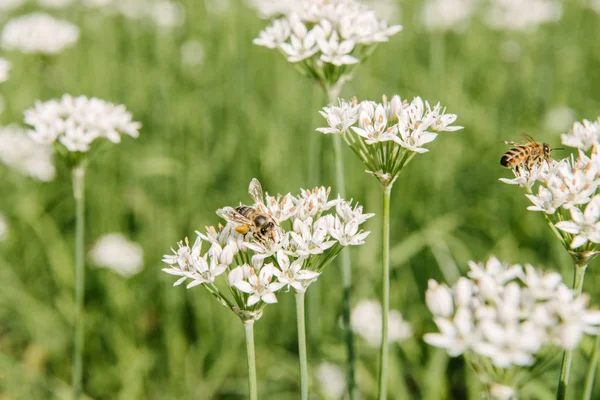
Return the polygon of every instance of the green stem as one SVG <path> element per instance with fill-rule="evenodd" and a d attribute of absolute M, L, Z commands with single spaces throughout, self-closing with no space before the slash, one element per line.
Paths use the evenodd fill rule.
<path fill-rule="evenodd" d="M 82 392 L 83 360 L 84 334 L 84 306 L 85 284 L 84 250 L 85 216 L 85 177 L 86 167 L 85 162 L 75 166 L 72 170 L 73 193 L 76 206 L 76 226 L 75 249 L 75 288 L 74 337 L 73 367 L 72 376 L 73 398 L 76 400 L 80 399 Z"/>
<path fill-rule="evenodd" d="M 342 273 L 343 306 L 343 311 L 342 315 L 347 355 L 347 376 L 349 399 L 354 400 L 356 397 L 355 364 L 354 337 L 351 325 L 350 317 L 351 309 L 351 294 L 352 274 L 351 261 L 348 253 L 349 249 L 345 248 L 341 252 L 340 257 Z M 333 139 L 336 185 L 337 191 L 340 196 L 345 197 L 344 160 L 343 158 L 342 139 L 341 135 L 334 135 Z M 342 86 L 327 87 L 327 93 L 329 104 L 336 102 Z"/>
<path fill-rule="evenodd" d="M 560 377 L 557 392 L 557 400 L 562 400 L 566 399 L 566 395 L 568 384 L 572 359 L 572 351 L 566 350 L 563 354 Z M 577 296 L 581 294 L 583 286 L 585 273 L 587 265 L 583 265 L 575 264 L 573 289 Z"/>
<path fill-rule="evenodd" d="M 390 234 L 389 223 L 390 211 L 391 185 L 383 186 L 383 251 L 382 274 L 383 285 L 382 296 L 382 338 L 380 352 L 379 381 L 378 384 L 378 400 L 387 400 L 388 366 L 389 353 L 388 350 L 388 321 L 389 305 L 390 301 L 389 296 L 390 287 L 389 276 L 390 267 L 389 263 L 390 241 Z"/>
<path fill-rule="evenodd" d="M 253 319 L 248 321 L 244 322 L 245 333 L 247 354 L 248 378 L 249 390 L 249 400 L 257 400 L 257 385 L 256 368 L 255 355 L 254 338 L 253 327 L 254 323 Z"/>
<path fill-rule="evenodd" d="M 584 400 L 589 400 L 591 399 L 597 367 L 598 359 L 598 355 L 600 344 L 600 334 L 596 338 L 594 346 L 592 353 L 589 367 L 586 375 L 584 387 L 584 394 L 582 398 Z"/>
<path fill-rule="evenodd" d="M 305 319 L 304 304 L 304 293 L 295 293 L 296 303 L 297 328 L 298 334 L 298 344 L 300 367 L 300 375 L 301 397 L 302 400 L 308 400 L 308 369 L 306 345 Z"/>

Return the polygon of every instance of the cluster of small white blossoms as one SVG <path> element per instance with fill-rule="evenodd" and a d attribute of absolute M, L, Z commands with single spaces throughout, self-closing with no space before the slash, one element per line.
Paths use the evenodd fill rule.
<path fill-rule="evenodd" d="M 423 23 L 427 30 L 432 31 L 462 31 L 466 29 L 475 11 L 478 0 L 427 0 L 423 7 L 422 17 Z"/>
<path fill-rule="evenodd" d="M 492 0 L 485 21 L 490 28 L 501 30 L 511 30 L 520 31 L 536 29 L 539 25 L 559 21 L 562 16 L 562 0 L 529 0 L 525 1 L 519 0 Z"/>
<path fill-rule="evenodd" d="M 576 122 L 571 131 L 561 136 L 563 144 L 578 148 L 578 158 L 572 157 L 557 161 L 553 160 L 549 163 L 544 162 L 529 169 L 516 167 L 513 171 L 515 179 L 499 179 L 505 183 L 518 185 L 525 188 L 528 192 L 527 197 L 533 203 L 527 210 L 545 212 L 550 223 L 558 229 L 564 244 L 580 253 L 585 253 L 591 256 L 596 254 L 596 244 L 600 243 L 600 196 L 599 192 L 600 184 L 600 121 L 590 122 L 586 120 L 582 123 Z M 589 157 L 584 151 L 591 149 Z"/>
<path fill-rule="evenodd" d="M 150 0 L 83 0 L 83 4 L 88 8 L 101 11 L 110 15 L 120 15 L 133 20 L 147 20 L 151 21 L 157 26 L 161 28 L 173 28 L 183 25 L 185 18 L 185 10 L 178 2 L 167 0 L 152 1 Z"/>
<path fill-rule="evenodd" d="M 376 348 L 381 345 L 382 331 L 382 310 L 381 303 L 375 300 L 361 300 L 353 309 L 351 315 L 351 324 L 352 330 L 364 339 L 370 347 Z M 388 329 L 388 342 L 392 343 L 404 341 L 412 336 L 412 329 L 409 323 L 403 320 L 402 314 L 396 310 L 390 310 L 389 314 Z"/>
<path fill-rule="evenodd" d="M 585 334 L 599 334 L 600 311 L 588 309 L 588 295 L 578 296 L 562 282 L 561 275 L 555 272 L 543 273 L 528 265 L 508 265 L 492 257 L 485 264 L 470 262 L 467 277 L 461 277 L 452 288 L 430 279 L 426 297 L 426 304 L 434 316 L 434 321 L 440 333 L 427 333 L 423 339 L 430 345 L 445 349 L 452 357 L 467 354 L 488 358 L 495 367 L 505 369 L 514 366 L 528 367 L 533 365 L 542 350 L 555 347 L 569 350 L 576 348 Z"/>
<path fill-rule="evenodd" d="M 52 55 L 57 54 L 76 43 L 79 37 L 79 29 L 76 25 L 64 20 L 57 19 L 47 14 L 41 13 L 34 13 L 28 15 L 17 17 L 7 22 L 0 35 L 0 42 L 2 47 L 7 50 L 15 50 L 24 53 L 39 53 Z"/>
<path fill-rule="evenodd" d="M 116 105 L 97 98 L 88 98 L 84 96 L 74 97 L 65 94 L 61 99 L 43 102 L 37 101 L 34 107 L 25 111 L 25 122 L 34 128 L 31 137 L 37 142 L 44 144 L 61 144 L 68 152 L 88 152 L 96 139 L 107 139 L 114 143 L 120 143 L 122 133 L 135 138 L 139 136 L 140 123 L 133 121 L 131 113 L 127 111 L 125 105 Z"/>
<path fill-rule="evenodd" d="M 315 377 L 318 384 L 319 390 L 326 399 L 343 399 L 347 387 L 345 375 L 341 368 L 337 365 L 329 362 L 322 362 L 316 367 Z"/>
<path fill-rule="evenodd" d="M 142 246 L 129 240 L 122 233 L 111 233 L 103 236 L 96 241 L 89 253 L 92 263 L 99 267 L 109 269 L 121 276 L 127 278 L 131 277 L 139 273 L 143 267 L 143 250 Z"/>
<path fill-rule="evenodd" d="M 388 41 L 390 37 L 403 29 L 400 25 L 388 26 L 386 22 L 378 18 L 373 10 L 355 0 L 305 0 L 272 22 L 253 42 L 258 45 L 273 49 L 278 49 L 290 62 L 299 64 L 307 75 L 312 77 L 324 84 L 336 83 L 341 79 L 342 73 L 347 74 L 347 69 L 325 67 L 327 64 L 339 67 L 358 64 L 370 54 L 375 44 Z"/>
<path fill-rule="evenodd" d="M 385 185 L 392 184 L 402 169 L 416 153 L 424 153 L 430 151 L 423 146 L 433 141 L 438 136 L 437 132 L 461 130 L 462 126 L 452 126 L 458 115 L 445 113 L 445 109 L 439 103 L 433 106 L 416 96 L 410 103 L 396 95 L 389 102 L 384 95 L 382 103 L 366 100 L 358 103 L 355 97 L 350 101 L 339 99 L 339 105 L 326 106 L 320 113 L 328 122 L 329 127 L 318 128 L 317 131 L 327 134 L 339 134 L 360 158 L 368 169 L 367 172 L 374 175 Z"/>
<path fill-rule="evenodd" d="M 52 181 L 55 177 L 56 171 L 52 159 L 52 147 L 34 142 L 29 135 L 29 131 L 14 125 L 4 127 L 0 127 L 0 162 L 11 168 L 13 168 L 24 174 L 41 181 Z"/>
<path fill-rule="evenodd" d="M 289 193 L 272 197 L 267 194 L 263 200 L 253 195 L 252 187 L 259 185 L 257 180 L 252 180 L 250 194 L 256 201 L 251 207 L 275 221 L 277 233 L 272 241 L 256 240 L 251 229 L 244 236 L 236 231 L 242 224 L 228 220 L 225 226 L 209 227 L 203 232 L 197 232 L 197 238 L 191 246 L 186 237 L 170 255 L 164 255 L 163 261 L 170 266 L 162 270 L 166 273 L 182 277 L 174 283 L 178 285 L 189 279 L 188 289 L 201 284 L 224 305 L 232 310 L 245 322 L 259 319 L 266 304 L 277 302 L 276 292 L 285 288 L 301 293 L 305 292 L 309 285 L 317 279 L 324 269 L 339 253 L 346 246 L 362 245 L 369 232 L 361 231 L 360 226 L 374 214 L 363 214 L 362 206 L 350 203 L 340 198 L 329 200 L 329 189 L 319 187 L 312 190 L 303 190 L 296 197 Z M 229 293 L 225 293 L 220 285 L 216 285 L 216 279 L 226 280 Z"/>

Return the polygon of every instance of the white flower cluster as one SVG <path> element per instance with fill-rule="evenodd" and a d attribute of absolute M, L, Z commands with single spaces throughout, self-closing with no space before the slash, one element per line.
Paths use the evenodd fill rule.
<path fill-rule="evenodd" d="M 373 300 L 361 300 L 353 309 L 351 315 L 351 324 L 352 330 L 364 339 L 370 347 L 376 348 L 380 346 L 382 335 L 382 308 L 380 302 Z M 396 310 L 391 310 L 389 314 L 388 329 L 388 343 L 399 342 L 407 339 L 412 336 L 412 329 L 409 323 L 403 320 L 402 314 Z"/>
<path fill-rule="evenodd" d="M 83 0 L 83 5 L 91 9 L 99 10 L 112 15 L 117 14 L 133 20 L 150 20 L 157 26 L 161 28 L 173 28 L 183 25 L 185 18 L 185 9 L 177 2 L 166 0 L 153 1 L 149 0 Z"/>
<path fill-rule="evenodd" d="M 25 111 L 25 122 L 34 127 L 31 137 L 39 143 L 48 144 L 61 143 L 69 152 L 89 152 L 92 143 L 97 139 L 105 138 L 114 143 L 120 143 L 122 133 L 135 138 L 139 136 L 140 123 L 132 120 L 132 115 L 126 109 L 125 105 L 116 105 L 97 98 L 88 98 L 84 96 L 74 97 L 65 94 L 61 99 L 42 102 L 38 101 L 33 108 Z"/>
<path fill-rule="evenodd" d="M 316 369 L 315 375 L 320 391 L 325 397 L 327 399 L 339 399 L 343 398 L 346 391 L 346 380 L 345 375 L 341 368 L 338 365 L 327 362 L 320 363 Z"/>
<path fill-rule="evenodd" d="M 478 0 L 427 0 L 424 5 L 422 18 L 424 26 L 430 31 L 449 31 L 447 30 L 460 31 L 465 30 L 469 23 L 474 13 Z"/>
<path fill-rule="evenodd" d="M 89 253 L 89 257 L 94 264 L 100 267 L 109 269 L 126 278 L 132 277 L 141 271 L 143 267 L 143 247 L 137 243 L 130 241 L 121 233 L 111 233 L 103 236 L 96 241 Z"/>
<path fill-rule="evenodd" d="M 398 25 L 388 26 L 386 22 L 378 18 L 373 10 L 355 0 L 306 0 L 289 9 L 284 5 L 262 14 L 285 14 L 275 20 L 254 40 L 254 44 L 281 51 L 289 62 L 296 63 L 304 61 L 303 65 L 311 75 L 315 75 L 323 82 L 336 82 L 340 76 L 328 76 L 328 70 L 323 64 L 331 64 L 339 67 L 360 63 L 369 53 L 371 47 L 375 44 L 388 41 L 390 37 L 403 29 Z"/>
<path fill-rule="evenodd" d="M 556 22 L 562 17 L 562 1 L 558 0 L 530 0 L 526 1 L 518 0 L 492 0 L 486 18 L 486 22 L 491 28 L 501 30 L 513 30 L 520 31 L 534 29 L 540 25 L 545 23 Z"/>
<path fill-rule="evenodd" d="M 0 127 L 0 162 L 24 174 L 41 181 L 50 181 L 54 179 L 56 171 L 52 161 L 52 148 L 47 145 L 37 143 L 30 138 L 29 131 L 14 125 L 4 127 Z"/>
<path fill-rule="evenodd" d="M 250 186 L 250 194 L 256 201 L 251 207 L 258 219 L 274 221 L 277 234 L 272 241 L 257 240 L 252 226 L 244 226 L 239 219 L 229 220 L 225 226 L 207 227 L 204 233 L 196 232 L 198 236 L 193 245 L 186 240 L 179 243 L 173 254 L 164 256 L 163 261 L 170 266 L 162 270 L 166 273 L 181 277 L 174 285 L 178 285 L 189 279 L 188 289 L 201 284 L 222 303 L 234 311 L 243 319 L 259 319 L 265 304 L 278 302 L 274 293 L 285 287 L 300 293 L 305 292 L 308 286 L 318 278 L 322 271 L 339 253 L 343 247 L 361 245 L 369 232 L 361 231 L 360 226 L 374 214 L 364 214 L 360 205 L 352 205 L 342 199 L 329 200 L 329 190 L 322 187 L 312 190 L 302 190 L 299 195 L 272 196 L 266 195 L 264 201 L 256 196 L 253 188 L 260 188 L 258 181 L 253 180 Z M 215 285 L 215 280 L 226 273 L 229 290 L 229 296 Z M 238 233 L 243 226 L 247 229 L 245 234 Z"/>
<path fill-rule="evenodd" d="M 349 101 L 339 99 L 339 105 L 326 106 L 320 113 L 327 121 L 330 127 L 318 128 L 317 131 L 327 134 L 340 134 L 346 142 L 363 161 L 368 168 L 368 172 L 375 175 L 383 182 L 393 182 L 402 168 L 410 159 L 410 153 L 424 153 L 430 151 L 423 146 L 433 141 L 438 136 L 437 132 L 460 130 L 462 126 L 452 126 L 458 117 L 454 114 L 446 114 L 445 109 L 439 103 L 433 106 L 419 97 L 414 98 L 410 103 L 396 95 L 389 102 L 384 95 L 383 102 L 365 101 L 358 103 L 356 99 Z"/>
<path fill-rule="evenodd" d="M 52 55 L 60 53 L 67 48 L 73 46 L 77 41 L 79 37 L 79 29 L 76 25 L 64 20 L 57 19 L 47 14 L 41 13 L 33 13 L 28 15 L 17 17 L 7 22 L 0 35 L 0 42 L 2 47 L 7 50 L 15 50 L 24 53 L 39 53 Z"/>
<path fill-rule="evenodd" d="M 520 167 L 513 170 L 515 179 L 499 179 L 505 183 L 518 185 L 525 188 L 528 192 L 527 197 L 532 203 L 527 210 L 544 212 L 549 220 L 560 232 L 564 245 L 578 251 L 596 251 L 594 244 L 600 244 L 600 196 L 598 192 L 600 187 L 600 122 L 594 122 L 584 121 L 584 123 L 575 123 L 572 131 L 561 136 L 563 144 L 580 148 L 577 158 L 572 157 L 557 161 L 553 160 L 549 163 L 544 162 L 529 169 Z M 588 149 L 592 149 L 589 156 L 581 149 Z"/>
<path fill-rule="evenodd" d="M 562 282 L 561 276 L 557 272 L 541 273 L 530 265 L 508 265 L 492 257 L 485 264 L 469 262 L 468 278 L 461 277 L 452 288 L 430 279 L 425 302 L 432 313 L 439 332 L 426 334 L 424 340 L 430 345 L 446 349 L 450 357 L 468 353 L 487 358 L 498 368 L 508 368 L 512 366 L 532 366 L 536 361 L 536 357 L 544 348 L 557 347 L 564 349 L 575 349 L 585 334 L 599 334 L 600 312 L 587 309 L 589 299 L 587 295 L 578 296 Z"/>

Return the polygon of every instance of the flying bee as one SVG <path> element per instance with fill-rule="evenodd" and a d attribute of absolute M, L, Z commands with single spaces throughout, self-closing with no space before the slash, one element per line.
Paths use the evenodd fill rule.
<path fill-rule="evenodd" d="M 529 170 L 534 166 L 540 166 L 545 160 L 548 164 L 552 160 L 551 155 L 551 150 L 561 150 L 558 148 L 552 149 L 548 144 L 536 141 L 529 135 L 525 133 L 519 134 L 529 142 L 522 144 L 509 141 L 504 141 L 505 144 L 514 147 L 503 155 L 500 161 L 501 165 L 508 168 L 524 168 Z"/>
<path fill-rule="evenodd" d="M 217 215 L 228 221 L 241 224 L 235 228 L 236 232 L 245 235 L 251 232 L 255 240 L 264 245 L 268 242 L 277 243 L 279 236 L 279 226 L 272 216 L 268 214 L 264 206 L 262 186 L 257 179 L 252 179 L 249 186 L 249 196 L 253 199 L 255 204 L 252 206 L 242 205 L 235 207 L 225 207 L 217 210 Z"/>

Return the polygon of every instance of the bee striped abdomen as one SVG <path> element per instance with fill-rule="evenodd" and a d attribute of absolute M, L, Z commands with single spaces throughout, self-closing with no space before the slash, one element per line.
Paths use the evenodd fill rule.
<path fill-rule="evenodd" d="M 500 162 L 502 166 L 510 168 L 514 167 L 524 162 L 529 155 L 529 146 L 518 146 L 506 152 L 502 157 Z"/>
<path fill-rule="evenodd" d="M 249 214 L 254 210 L 252 207 L 243 205 L 241 205 L 237 207 L 236 206 L 235 211 L 236 211 L 243 216 L 248 218 Z"/>

